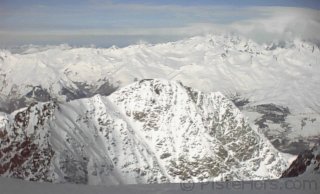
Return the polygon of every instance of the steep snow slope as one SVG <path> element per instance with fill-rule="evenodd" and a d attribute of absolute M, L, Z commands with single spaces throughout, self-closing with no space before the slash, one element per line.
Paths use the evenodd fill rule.
<path fill-rule="evenodd" d="M 163 78 L 171 80 L 180 80 L 185 84 L 206 92 L 220 91 L 224 94 L 238 92 L 245 98 L 249 98 L 249 103 L 244 110 L 249 117 L 251 123 L 260 127 L 278 148 L 285 151 L 294 152 L 298 149 L 307 147 L 305 140 L 312 141 L 320 135 L 320 118 L 319 114 L 320 104 L 319 98 L 320 92 L 320 52 L 319 47 L 311 43 L 298 40 L 261 45 L 245 38 L 232 35 L 206 35 L 175 42 L 155 45 L 141 44 L 119 49 L 114 47 L 108 49 L 92 48 L 72 48 L 64 45 L 42 49 L 32 48 L 20 53 L 13 54 L 6 50 L 0 51 L 0 110 L 9 112 L 28 105 L 34 101 L 47 101 L 53 98 L 58 100 L 73 99 L 93 96 L 95 94 L 108 95 L 120 87 L 144 78 Z M 288 108 L 288 114 L 272 110 L 283 109 Z M 283 114 L 283 119 L 279 121 L 274 115 Z M 262 105 L 263 111 L 258 105 Z"/>
<path fill-rule="evenodd" d="M 250 180 L 272 178 L 278 178 L 287 166 L 287 161 L 262 135 L 249 126 L 241 112 L 226 98 L 220 93 L 205 93 L 186 87 L 180 83 L 161 80 L 142 80 L 127 87 L 120 89 L 108 97 L 97 95 L 91 98 L 77 100 L 61 103 L 39 103 L 13 113 L 9 115 L 3 113 L 0 120 L 1 126 L 0 173 L 5 176 L 23 178 L 29 180 L 99 184 L 108 185 L 126 183 L 158 183 L 192 181 L 196 182 L 215 180 Z"/>

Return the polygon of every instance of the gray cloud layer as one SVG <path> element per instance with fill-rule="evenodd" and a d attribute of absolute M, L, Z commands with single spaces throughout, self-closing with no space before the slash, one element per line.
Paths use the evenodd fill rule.
<path fill-rule="evenodd" d="M 72 25 L 68 26 L 68 22 L 56 28 L 53 23 L 50 29 L 50 22 L 46 27 L 46 19 L 40 20 L 40 24 L 34 23 L 32 27 L 22 24 L 8 24 L 8 19 L 25 16 L 33 17 L 27 14 L 35 14 L 35 17 L 52 17 L 53 12 L 46 7 L 23 10 L 19 13 L 0 12 L 4 19 L 0 19 L 0 46 L 24 44 L 58 44 L 62 43 L 81 44 L 95 44 L 105 41 L 106 46 L 113 44 L 123 46 L 134 42 L 138 40 L 144 40 L 152 42 L 160 42 L 188 37 L 201 34 L 212 33 L 235 32 L 260 42 L 276 40 L 299 38 L 320 41 L 320 11 L 311 9 L 287 7 L 244 7 L 240 8 L 230 7 L 206 7 L 200 6 L 196 7 L 174 6 L 132 5 L 94 5 L 88 9 L 88 13 L 74 12 L 64 12 L 64 10 L 55 10 L 55 13 L 60 13 L 60 18 L 80 18 L 93 13 L 107 13 L 116 10 L 122 13 L 129 14 L 121 17 L 121 14 L 110 14 L 105 18 L 95 20 L 92 17 L 92 23 L 97 22 L 103 23 L 103 19 L 114 21 L 109 21 L 108 25 L 113 24 L 107 27 L 100 25 L 79 27 Z M 171 22 L 164 16 L 173 17 Z M 130 20 L 129 16 L 135 16 L 135 20 Z M 87 25 L 90 25 L 91 20 L 87 20 Z M 154 18 L 143 18 L 150 16 Z M 135 15 L 139 13 L 139 18 Z M 110 37 L 113 41 L 109 41 Z"/>

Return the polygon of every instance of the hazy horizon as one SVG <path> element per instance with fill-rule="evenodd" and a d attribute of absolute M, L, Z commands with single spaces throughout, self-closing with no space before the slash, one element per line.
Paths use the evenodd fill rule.
<path fill-rule="evenodd" d="M 243 1 L 239 2 L 234 0 L 224 1 L 211 1 L 203 0 L 195 2 L 191 1 L 128 1 L 124 0 L 110 1 L 97 0 L 65 1 L 33 0 L 28 2 L 19 0 L 1 0 L 0 5 L 0 47 L 4 48 L 31 44 L 40 45 L 51 45 L 66 44 L 78 46 L 95 45 L 99 47 L 109 47 L 113 45 L 121 47 L 142 41 L 152 43 L 158 43 L 177 40 L 189 37 L 208 33 L 233 32 L 261 42 L 265 41 L 287 39 L 298 37 L 306 39 L 319 40 L 320 22 L 320 2 L 312 0 L 302 1 L 290 0 L 272 1 Z"/>

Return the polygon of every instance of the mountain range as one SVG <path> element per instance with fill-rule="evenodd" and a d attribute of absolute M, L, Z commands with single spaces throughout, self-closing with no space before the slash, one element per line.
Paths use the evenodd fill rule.
<path fill-rule="evenodd" d="M 105 185 L 143 183 L 168 183 L 214 181 L 275 179 L 290 173 L 291 154 L 297 155 L 319 141 L 320 133 L 319 97 L 320 50 L 317 44 L 302 40 L 287 41 L 260 44 L 240 36 L 226 34 L 199 36 L 179 41 L 153 45 L 143 43 L 122 48 L 77 48 L 66 45 L 41 47 L 34 46 L 22 47 L 17 50 L 0 50 L 0 172 L 2 176 L 38 181 L 79 183 L 97 185 Z"/>

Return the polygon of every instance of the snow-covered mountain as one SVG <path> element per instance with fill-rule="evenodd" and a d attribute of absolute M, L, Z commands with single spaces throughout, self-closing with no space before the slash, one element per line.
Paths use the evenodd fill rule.
<path fill-rule="evenodd" d="M 178 82 L 154 79 L 156 80 L 142 80 L 119 90 L 107 97 L 99 95 L 67 102 L 59 102 L 35 103 L 10 114 L 0 113 L 0 175 L 8 177 L 16 177 L 28 180 L 96 184 L 110 185 L 115 184 L 138 183 L 169 183 L 189 181 L 236 180 L 249 180 L 278 178 L 288 165 L 285 156 L 276 150 L 266 138 L 254 128 L 250 126 L 241 112 L 232 102 L 219 92 L 205 93 L 189 88 Z"/>
<path fill-rule="evenodd" d="M 48 47 L 35 47 L 25 48 L 18 53 L 13 53 L 7 50 L 0 51 L 0 111 L 8 113 L 39 101 L 43 102 L 51 100 L 63 101 L 87 97 L 91 97 L 96 94 L 109 95 L 117 89 L 138 80 L 149 78 L 161 78 L 169 80 L 179 80 L 189 86 L 207 92 L 220 91 L 224 94 L 232 94 L 239 93 L 242 98 L 249 100 L 239 108 L 250 118 L 250 124 L 258 126 L 279 150 L 297 154 L 308 146 L 309 142 L 317 140 L 320 134 L 318 127 L 320 123 L 319 109 L 320 105 L 319 97 L 320 93 L 320 48 L 315 44 L 300 40 L 273 43 L 261 45 L 245 38 L 234 35 L 208 35 L 195 37 L 179 41 L 153 45 L 145 44 L 134 45 L 123 48 L 112 47 L 107 49 L 97 48 L 73 48 L 65 45 Z"/>

